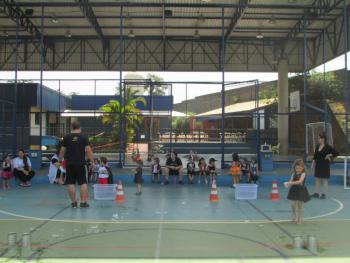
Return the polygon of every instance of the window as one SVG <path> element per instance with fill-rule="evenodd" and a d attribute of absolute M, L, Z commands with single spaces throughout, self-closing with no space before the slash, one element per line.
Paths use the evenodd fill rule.
<path fill-rule="evenodd" d="M 37 112 L 35 114 L 35 125 L 40 125 L 40 114 L 41 113 Z"/>

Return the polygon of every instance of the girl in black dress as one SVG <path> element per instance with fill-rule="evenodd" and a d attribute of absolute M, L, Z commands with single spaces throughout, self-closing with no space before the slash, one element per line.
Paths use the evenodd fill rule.
<path fill-rule="evenodd" d="M 333 158 L 339 155 L 337 151 L 331 146 L 327 144 L 327 139 L 325 133 L 322 131 L 319 135 L 319 143 L 316 147 L 314 154 L 312 165 L 312 168 L 314 168 L 314 173 L 316 181 L 315 188 L 315 193 L 311 196 L 315 198 L 325 199 L 328 189 L 328 180 L 330 176 L 330 163 L 332 162 Z M 323 191 L 320 196 L 320 189 L 321 183 L 323 186 Z"/>
<path fill-rule="evenodd" d="M 307 189 L 305 185 L 306 170 L 305 165 L 302 159 L 298 159 L 294 161 L 293 169 L 293 173 L 289 182 L 285 182 L 285 187 L 290 188 L 288 194 L 287 199 L 292 201 L 292 207 L 293 221 L 297 224 L 301 224 L 302 220 L 303 210 L 303 203 L 309 201 L 310 197 Z"/>
<path fill-rule="evenodd" d="M 217 172 L 216 171 L 215 161 L 217 161 L 216 159 L 212 158 L 210 158 L 209 161 L 209 163 L 207 167 L 207 171 L 209 175 L 210 179 L 210 185 L 212 185 L 214 181 L 216 181 Z"/>
<path fill-rule="evenodd" d="M 140 159 L 136 161 L 137 163 L 137 167 L 135 171 L 134 183 L 136 184 L 137 188 L 136 196 L 137 195 L 141 195 L 142 193 L 142 185 L 144 181 L 142 173 L 143 167 L 143 163 L 141 159 Z"/>
<path fill-rule="evenodd" d="M 194 177 L 195 173 L 195 165 L 192 155 L 190 155 L 189 160 L 187 164 L 187 172 L 189 183 L 189 184 L 193 184 Z"/>

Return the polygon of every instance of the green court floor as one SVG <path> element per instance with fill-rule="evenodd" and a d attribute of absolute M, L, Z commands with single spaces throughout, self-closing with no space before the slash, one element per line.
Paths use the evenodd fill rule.
<path fill-rule="evenodd" d="M 65 187 L 46 185 L 38 185 L 30 188 L 15 188 L 0 194 L 0 262 L 31 260 L 39 262 L 79 262 L 111 260 L 118 258 L 118 262 L 132 262 L 142 258 L 144 262 L 175 262 L 186 261 L 197 262 L 218 260 L 224 262 L 322 262 L 350 262 L 350 241 L 349 228 L 350 224 L 349 193 L 338 185 L 331 186 L 329 198 L 325 200 L 312 200 L 305 205 L 305 222 L 301 225 L 295 225 L 290 220 L 290 205 L 286 198 L 286 189 L 280 188 L 281 201 L 273 202 L 269 200 L 270 187 L 260 186 L 258 200 L 248 201 L 238 201 L 234 199 L 234 190 L 229 187 L 222 187 L 218 189 L 220 199 L 219 203 L 209 203 L 210 187 L 193 185 L 178 186 L 146 185 L 140 197 L 135 195 L 135 189 L 132 185 L 124 187 L 126 202 L 120 205 L 112 201 L 97 201 L 91 200 L 89 209 L 71 209 L 67 200 Z M 16 232 L 19 240 L 23 233 L 31 233 L 31 248 L 22 248 L 19 242 L 16 250 L 9 250 L 7 243 L 8 232 Z M 305 241 L 310 234 L 317 238 L 317 251 L 293 248 L 293 238 L 300 235 Z"/>

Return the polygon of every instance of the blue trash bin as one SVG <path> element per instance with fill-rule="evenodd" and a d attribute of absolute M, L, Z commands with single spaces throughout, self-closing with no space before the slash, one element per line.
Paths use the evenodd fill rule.
<path fill-rule="evenodd" d="M 30 149 L 28 158 L 29 156 L 32 165 L 32 169 L 35 170 L 40 169 L 42 166 L 42 154 L 40 150 L 31 150 Z"/>
<path fill-rule="evenodd" d="M 261 170 L 264 171 L 272 171 L 273 169 L 273 152 L 271 151 L 261 151 L 260 154 L 260 158 Z"/>

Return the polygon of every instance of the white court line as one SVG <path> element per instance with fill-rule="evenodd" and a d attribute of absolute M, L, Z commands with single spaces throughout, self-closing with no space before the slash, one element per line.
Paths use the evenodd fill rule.
<path fill-rule="evenodd" d="M 156 245 L 155 256 L 155 262 L 159 262 L 160 257 L 161 245 L 161 241 L 163 229 L 163 223 L 160 223 L 158 229 L 157 241 Z M 163 221 L 164 221 L 164 208 L 165 202 L 164 204 L 164 199 L 162 199 L 161 204 L 161 215 L 160 220 Z"/>
<path fill-rule="evenodd" d="M 338 203 L 339 205 L 338 209 L 335 210 L 331 212 L 321 215 L 310 217 L 309 217 L 304 220 L 310 220 L 315 219 L 322 218 L 336 214 L 342 210 L 343 210 L 344 206 L 344 205 L 340 200 L 333 198 L 330 199 Z"/>
<path fill-rule="evenodd" d="M 261 224 L 290 222 L 291 220 L 287 219 L 265 220 L 206 220 L 166 220 L 168 221 L 160 220 L 122 220 L 118 221 L 96 220 L 83 220 L 85 221 L 78 220 L 56 219 L 43 218 L 37 217 L 27 216 L 10 212 L 4 210 L 0 210 L 0 213 L 6 215 L 28 220 L 45 221 L 53 222 L 74 223 L 97 224 L 156 224 L 160 223 L 165 224 L 254 224 L 259 223 Z M 337 199 L 332 198 L 330 199 L 334 201 L 339 204 L 339 207 L 333 211 L 323 214 L 311 217 L 304 218 L 304 221 L 310 221 L 314 219 L 318 219 L 323 218 L 339 213 L 344 207 L 343 203 Z M 17 220 L 19 219 L 0 219 L 0 221 Z M 339 219 L 339 221 L 346 221 L 349 219 Z M 331 219 L 335 221 L 338 219 Z"/>

